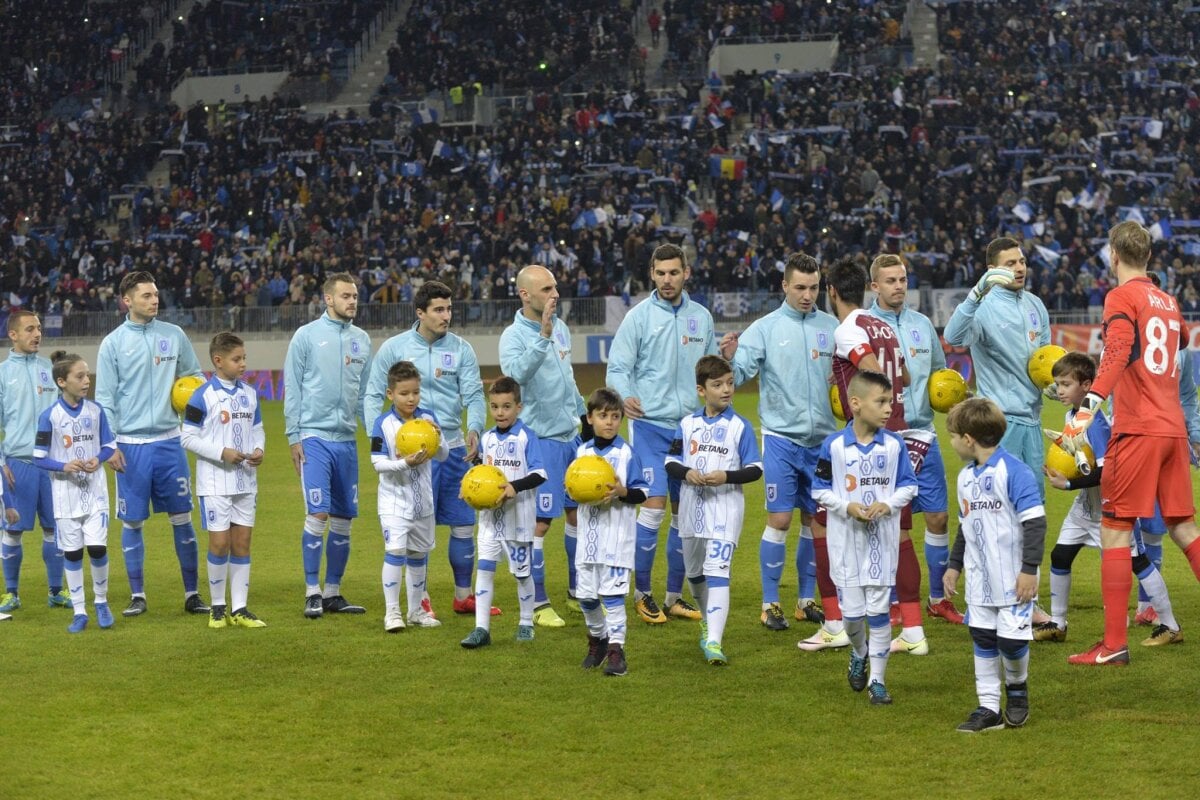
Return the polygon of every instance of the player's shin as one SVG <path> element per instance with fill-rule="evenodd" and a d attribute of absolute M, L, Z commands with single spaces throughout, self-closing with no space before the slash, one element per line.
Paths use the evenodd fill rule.
<path fill-rule="evenodd" d="M 9 532 L 0 536 L 0 559 L 2 559 L 3 569 L 6 591 L 15 594 L 19 594 L 19 576 L 23 555 L 22 536 L 20 532 Z"/>
<path fill-rule="evenodd" d="M 43 532 L 42 551 L 42 556 L 46 571 L 49 591 L 53 594 L 60 592 L 63 585 L 64 558 L 62 550 L 58 547 L 54 530 Z"/>
<path fill-rule="evenodd" d="M 185 595 L 197 593 L 198 581 L 198 547 L 190 513 L 169 514 L 169 521 L 172 526 L 174 543 L 181 574 Z"/>
<path fill-rule="evenodd" d="M 404 553 L 399 551 L 387 551 L 385 553 L 381 576 L 386 611 L 399 611 L 401 585 L 406 561 Z"/>
<path fill-rule="evenodd" d="M 226 588 L 228 584 L 229 560 L 229 555 L 219 555 L 210 551 L 207 556 L 207 572 L 210 591 L 210 606 L 226 605 Z"/>
<path fill-rule="evenodd" d="M 816 588 L 816 565 L 812 529 L 808 526 L 802 526 L 796 554 L 796 566 L 798 577 L 798 599 L 801 606 L 814 599 Z"/>
<path fill-rule="evenodd" d="M 886 667 L 890 651 L 891 641 L 891 635 L 890 618 L 888 613 L 867 616 L 869 646 L 869 682 L 885 683 Z"/>
<path fill-rule="evenodd" d="M 1128 545 L 1102 549 L 1101 576 L 1101 587 L 1104 604 L 1105 631 L 1104 636 L 1104 646 L 1110 650 L 1120 650 L 1127 646 L 1127 609 L 1132 586 L 1131 555 Z"/>
<path fill-rule="evenodd" d="M 946 571 L 949 552 L 949 534 L 945 532 L 938 533 L 926 530 L 923 544 L 929 578 L 929 597 L 931 605 L 936 603 L 944 598 L 943 583 L 943 578 Z"/>
<path fill-rule="evenodd" d="M 729 612 L 730 596 L 729 579 L 722 577 L 708 577 L 708 599 L 705 616 L 708 626 L 708 640 L 720 644 L 723 640 L 723 634 Z"/>
<path fill-rule="evenodd" d="M 686 568 L 684 562 L 683 545 L 674 516 L 668 529 L 667 548 L 667 577 L 665 607 L 669 609 L 674 603 L 682 597 L 683 585 L 686 574 Z"/>
<path fill-rule="evenodd" d="M 106 604 L 108 600 L 107 595 L 109 580 L 109 560 L 106 548 L 89 546 L 90 563 L 93 589 L 93 603 L 99 605 Z"/>
<path fill-rule="evenodd" d="M 607 626 L 607 635 L 609 639 L 610 645 L 622 645 L 626 642 L 627 617 L 624 596 L 605 596 L 601 598 L 604 610 Z"/>
<path fill-rule="evenodd" d="M 469 525 L 464 526 L 452 526 L 450 530 L 450 537 L 448 545 L 448 559 L 452 570 L 455 590 L 455 599 L 461 601 L 467 599 L 471 593 L 471 578 L 474 567 L 475 555 L 474 528 Z"/>
<path fill-rule="evenodd" d="M 326 584 L 323 597 L 329 598 L 341 594 L 340 585 L 345 573 L 350 555 L 351 543 L 351 520 L 346 518 L 330 517 L 329 534 L 327 543 L 326 574 Z"/>
<path fill-rule="evenodd" d="M 760 543 L 760 570 L 762 589 L 762 600 L 763 608 L 767 608 L 770 604 L 780 602 L 779 587 L 786 558 L 786 531 L 767 525 L 764 529 Z M 800 568 L 798 555 L 797 567 Z"/>
<path fill-rule="evenodd" d="M 545 587 L 545 571 L 544 536 L 535 536 L 533 543 L 533 555 L 531 567 L 532 579 L 535 591 L 535 605 L 550 603 Z M 477 599 L 478 605 L 478 592 Z"/>
<path fill-rule="evenodd" d="M 1000 714 L 1001 672 L 1001 664 L 995 631 L 971 628 L 971 633 L 974 644 L 974 659 L 976 690 L 979 705 L 996 713 Z"/>
<path fill-rule="evenodd" d="M 826 620 L 823 626 L 827 632 L 837 634 L 842 628 L 842 616 L 837 596 L 837 590 L 830 576 L 829 558 L 826 539 L 822 537 L 814 537 L 814 559 L 817 566 L 817 584 L 820 592 L 822 607 Z"/>
<path fill-rule="evenodd" d="M 248 587 L 250 578 L 251 560 L 249 555 L 241 556 L 231 555 L 229 566 L 229 583 L 230 605 L 234 611 L 246 610 L 248 599 Z"/>
<path fill-rule="evenodd" d="M 653 566 L 658 544 L 658 531 L 665 516 L 665 510 L 661 508 L 648 508 L 644 506 L 638 512 L 636 529 L 635 584 L 638 597 L 651 593 L 651 582 Z"/>
<path fill-rule="evenodd" d="M 125 522 L 122 528 L 121 540 L 123 556 L 132 596 L 144 596 L 144 546 L 142 526 L 143 522 Z"/>
<path fill-rule="evenodd" d="M 475 626 L 489 631 L 491 618 L 490 609 L 493 603 L 496 561 L 488 559 L 480 558 L 478 562 L 475 577 L 475 595 L 476 599 L 475 616 Z M 532 624 L 532 609 L 531 607 L 529 623 L 522 622 L 521 624 Z M 522 604 L 522 613 L 524 610 L 524 604 Z"/>
<path fill-rule="evenodd" d="M 567 558 L 568 570 L 568 589 L 571 596 L 575 595 L 577 584 L 576 556 L 577 542 L 577 526 L 569 523 L 564 524 L 564 546 Z"/>
<path fill-rule="evenodd" d="M 86 615 L 85 595 L 83 585 L 83 550 L 76 550 L 65 554 L 65 576 L 68 590 L 74 610 L 74 615 Z"/>
<path fill-rule="evenodd" d="M 410 616 L 418 613 L 421 609 L 421 604 L 426 586 L 426 577 L 428 554 L 409 550 L 406 557 L 406 567 L 405 572 L 408 612 Z"/>

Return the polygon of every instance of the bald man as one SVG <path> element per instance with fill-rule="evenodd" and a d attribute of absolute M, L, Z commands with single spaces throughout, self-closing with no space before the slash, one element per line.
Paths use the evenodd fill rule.
<path fill-rule="evenodd" d="M 564 541 L 568 564 L 568 608 L 579 611 L 575 595 L 576 506 L 564 491 L 564 475 L 581 442 L 577 430 L 581 417 L 586 428 L 586 409 L 573 375 L 571 355 L 571 335 L 567 324 L 556 316 L 558 293 L 555 276 L 542 265 L 530 265 L 519 271 L 516 281 L 522 308 L 502 334 L 500 342 L 500 360 L 503 373 L 519 382 L 523 404 L 521 419 L 541 439 L 543 459 L 548 479 L 537 490 L 537 523 L 535 532 L 533 574 L 536 592 L 534 623 L 546 627 L 563 627 L 565 623 L 552 607 L 545 587 L 544 538 L 553 520 L 565 514 Z"/>

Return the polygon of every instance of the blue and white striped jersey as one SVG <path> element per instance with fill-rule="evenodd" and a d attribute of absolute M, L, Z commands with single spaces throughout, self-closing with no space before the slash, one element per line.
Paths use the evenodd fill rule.
<path fill-rule="evenodd" d="M 892 586 L 895 582 L 900 534 L 900 511 L 916 496 L 918 487 L 904 440 L 900 435 L 885 429 L 878 430 L 870 443 L 859 443 L 852 425 L 826 438 L 822 445 L 813 483 L 813 498 L 828 510 L 827 535 L 831 578 L 838 587 Z M 853 502 L 866 507 L 880 501 L 891 507 L 892 514 L 867 522 L 848 517 L 848 505 Z"/>
<path fill-rule="evenodd" d="M 397 517 L 419 519 L 432 515 L 434 511 L 432 481 L 432 460 L 411 468 L 395 449 L 396 434 L 405 421 L 393 408 L 386 413 L 377 416 L 373 423 L 370 443 L 372 467 L 380 474 L 376 509 L 380 517 Z M 449 452 L 445 435 L 439 437 L 439 446 L 432 459 L 444 462 Z M 437 424 L 436 419 L 430 411 L 418 406 L 414 411 L 413 418 L 421 418 Z"/>
<path fill-rule="evenodd" d="M 181 432 L 181 446 L 197 455 L 195 483 L 196 496 L 227 496 L 257 492 L 257 468 L 244 463 L 234 465 L 221 460 L 222 451 L 227 447 L 248 455 L 259 449 L 265 450 L 265 436 L 256 390 L 240 381 L 227 383 L 214 374 L 209 380 L 195 390 L 186 407 Z"/>
<path fill-rule="evenodd" d="M 619 501 L 578 505 L 576 566 L 599 565 L 633 569 L 636 549 L 636 525 L 638 505 Z M 650 490 L 640 461 L 629 444 L 618 435 L 607 448 L 596 448 L 594 439 L 579 446 L 576 457 L 595 454 L 609 462 L 618 478 L 627 489 Z"/>
<path fill-rule="evenodd" d="M 543 464 L 540 441 L 533 431 L 518 419 L 505 433 L 494 427 L 486 431 L 481 438 L 480 453 L 484 463 L 498 467 L 510 482 L 534 474 L 547 478 Z M 536 525 L 537 505 L 537 491 L 528 490 L 517 494 L 497 508 L 479 511 L 479 533 L 495 539 L 518 542 L 532 542 Z"/>
<path fill-rule="evenodd" d="M 50 471 L 55 518 L 84 518 L 96 512 L 108 513 L 110 509 L 106 475 L 102 467 L 91 473 L 81 472 L 68 473 L 60 470 L 70 461 L 97 458 L 105 462 L 117 445 L 103 409 L 96 403 L 85 399 L 74 409 L 61 398 L 39 416 L 33 455 L 35 465 Z"/>
<path fill-rule="evenodd" d="M 960 533 L 964 540 L 965 599 L 969 605 L 1002 607 L 1016 604 L 1015 586 L 1022 568 L 1023 522 L 1045 516 L 1038 480 L 1029 467 L 1002 448 L 998 449 L 982 467 L 970 463 L 962 469 L 957 480 Z"/>
<path fill-rule="evenodd" d="M 752 425 L 729 407 L 715 417 L 706 417 L 703 408 L 680 420 L 666 460 L 703 472 L 739 470 L 751 466 L 762 466 L 759 448 Z M 744 497 L 741 485 L 728 483 L 718 486 L 695 486 L 684 482 L 680 489 L 679 511 L 676 520 L 680 536 L 706 538 L 737 543 L 740 536 L 744 512 Z"/>

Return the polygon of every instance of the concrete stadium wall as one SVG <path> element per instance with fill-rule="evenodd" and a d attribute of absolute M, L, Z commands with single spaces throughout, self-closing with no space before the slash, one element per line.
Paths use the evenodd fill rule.
<path fill-rule="evenodd" d="M 172 92 L 172 102 L 185 109 L 197 102 L 208 104 L 216 104 L 223 100 L 230 104 L 242 101 L 246 95 L 256 102 L 262 96 L 273 97 L 290 75 L 287 71 L 278 72 L 244 73 L 221 76 L 209 76 L 188 78 L 181 82 Z"/>
<path fill-rule="evenodd" d="M 802 42 L 781 42 L 757 44 L 738 44 L 716 45 L 710 54 L 708 68 L 709 72 L 724 76 L 732 75 L 739 70 L 749 73 L 755 69 L 760 73 L 779 70 L 797 72 L 821 72 L 831 70 L 837 58 L 839 43 L 835 38 L 831 40 Z"/>

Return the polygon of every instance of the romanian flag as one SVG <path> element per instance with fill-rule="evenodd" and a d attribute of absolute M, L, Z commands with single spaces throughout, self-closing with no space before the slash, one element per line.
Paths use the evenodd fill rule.
<path fill-rule="evenodd" d="M 741 180 L 744 176 L 746 163 L 745 159 L 713 155 L 710 159 L 710 176 L 734 180 Z"/>

